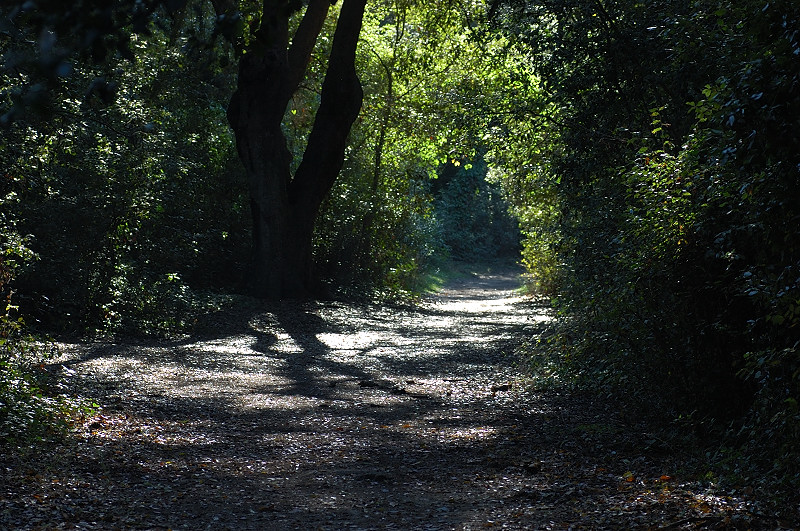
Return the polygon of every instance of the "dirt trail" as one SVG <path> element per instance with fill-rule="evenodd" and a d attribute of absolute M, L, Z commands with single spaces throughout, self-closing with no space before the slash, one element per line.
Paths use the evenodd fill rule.
<path fill-rule="evenodd" d="M 416 309 L 330 303 L 263 305 L 254 303 L 198 323 L 198 336 L 186 341 L 151 344 L 74 345 L 67 348 L 73 383 L 87 389 L 103 407 L 101 414 L 84 421 L 66 443 L 23 458 L 3 458 L 5 477 L 0 488 L 0 529 L 422 529 L 433 530 L 503 528 L 524 529 L 694 527 L 745 525 L 752 520 L 744 501 L 680 479 L 674 455 L 620 421 L 614 407 L 587 398 L 534 390 L 518 375 L 516 349 L 524 339 L 534 336 L 547 318 L 544 308 L 517 297 L 518 271 L 504 268 L 462 278 Z"/>

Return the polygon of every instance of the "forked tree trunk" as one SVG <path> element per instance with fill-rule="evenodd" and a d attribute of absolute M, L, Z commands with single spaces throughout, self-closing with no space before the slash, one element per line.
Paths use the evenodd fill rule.
<path fill-rule="evenodd" d="M 263 21 L 254 42 L 240 60 L 238 85 L 228 109 L 228 118 L 236 137 L 237 149 L 246 170 L 249 183 L 253 221 L 253 250 L 250 282 L 255 296 L 272 299 L 304 297 L 313 293 L 312 240 L 314 225 L 321 203 L 332 187 L 342 166 L 347 136 L 360 110 L 363 94 L 355 68 L 355 56 L 366 0 L 344 0 L 337 25 L 319 107 L 303 158 L 294 176 L 290 175 L 291 157 L 280 125 L 288 104 L 304 76 L 307 63 L 328 11 L 330 0 L 311 0 L 302 21 L 289 46 L 289 2 L 282 0 L 265 0 Z"/>

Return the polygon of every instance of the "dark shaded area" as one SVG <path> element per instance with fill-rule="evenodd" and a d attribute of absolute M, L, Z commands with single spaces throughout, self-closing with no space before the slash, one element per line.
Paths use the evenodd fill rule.
<path fill-rule="evenodd" d="M 171 26 L 172 18 L 186 5 L 186 0 L 121 0 L 111 3 L 94 0 L 76 0 L 68 4 L 55 0 L 9 0 L 0 7 L 0 31 L 4 53 L 0 74 L 14 76 L 23 73 L 27 79 L 0 100 L 0 127 L 7 128 L 20 119 L 51 118 L 58 110 L 57 95 L 65 81 L 75 74 L 76 61 L 96 66 L 113 60 L 114 54 L 133 61 L 132 40 L 136 35 L 151 34 L 153 21 L 163 28 Z M 112 79 L 99 74 L 90 81 L 85 81 L 81 87 L 86 100 L 96 100 L 108 106 L 115 98 L 120 85 Z M 35 40 L 37 47 L 29 46 Z M 153 16 L 158 10 L 161 17 Z"/>
<path fill-rule="evenodd" d="M 504 198 L 499 184 L 487 182 L 488 166 L 482 155 L 478 154 L 473 161 L 463 158 L 439 167 L 438 177 L 430 182 L 431 192 L 434 198 L 434 210 L 444 242 L 452 258 L 467 261 L 501 257 L 514 257 L 520 255 L 520 234 L 518 222 L 510 213 L 510 207 Z"/>

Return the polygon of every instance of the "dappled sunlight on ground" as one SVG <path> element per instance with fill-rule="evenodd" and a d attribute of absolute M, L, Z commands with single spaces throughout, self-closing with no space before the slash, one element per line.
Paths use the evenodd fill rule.
<path fill-rule="evenodd" d="M 463 529 L 504 528 L 637 527 L 699 516 L 721 518 L 743 509 L 742 501 L 690 489 L 687 483 L 654 479 L 675 473 L 668 459 L 652 458 L 640 452 L 640 435 L 619 426 L 613 406 L 532 389 L 516 368 L 519 344 L 538 333 L 549 318 L 545 308 L 519 296 L 516 271 L 508 269 L 461 279 L 416 308 L 337 303 L 254 303 L 200 325 L 196 339 L 143 344 L 97 344 L 65 346 L 65 363 L 74 371 L 73 384 L 83 386 L 102 406 L 100 413 L 77 424 L 70 443 L 54 448 L 46 468 L 31 473 L 41 480 L 29 481 L 25 468 L 15 467 L 17 487 L 0 502 L 0 526 L 34 530 L 41 522 L 61 522 L 63 528 L 232 529 Z"/>

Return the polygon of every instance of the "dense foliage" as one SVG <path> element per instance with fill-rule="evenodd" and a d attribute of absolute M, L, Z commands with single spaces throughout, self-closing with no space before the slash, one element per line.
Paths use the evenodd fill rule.
<path fill-rule="evenodd" d="M 162 32 L 131 42 L 134 60 L 112 61 L 100 68 L 80 64 L 55 95 L 59 107 L 14 122 L 5 132 L 3 156 L 9 195 L 6 203 L 18 220 L 17 231 L 28 236 L 30 250 L 41 259 L 29 263 L 18 273 L 17 286 L 27 310 L 58 328 L 89 326 L 109 330 L 141 326 L 150 329 L 179 326 L 189 303 L 188 284 L 202 288 L 233 284 L 247 228 L 239 214 L 243 209 L 243 186 L 232 156 L 230 136 L 224 124 L 224 101 L 230 89 L 231 78 L 220 65 L 219 57 L 197 56 L 199 50 L 184 45 L 191 36 L 187 28 L 176 28 L 172 36 Z M 108 102 L 87 89 L 98 78 L 113 80 L 117 96 Z M 9 74 L 5 82 L 14 84 L 14 77 Z"/>
<path fill-rule="evenodd" d="M 545 141 L 529 146 L 527 159 L 542 162 L 529 169 L 526 182 L 508 177 L 510 187 L 522 187 L 516 201 L 526 224 L 539 228 L 529 234 L 525 254 L 529 265 L 548 264 L 542 284 L 556 289 L 560 320 L 546 347 L 581 380 L 688 418 L 706 434 L 727 430 L 728 449 L 720 454 L 733 476 L 769 478 L 761 484 L 796 488 L 800 429 L 797 307 L 800 294 L 798 219 L 800 76 L 799 10 L 793 2 L 662 2 L 554 0 L 538 2 L 497 2 L 492 13 L 496 24 L 529 53 L 527 60 L 544 88 L 537 107 L 552 109 L 552 121 L 540 136 Z M 525 212 L 545 196 L 552 206 Z"/>
<path fill-rule="evenodd" d="M 455 259 L 462 260 L 489 259 L 500 256 L 517 256 L 519 252 L 519 231 L 516 219 L 510 215 L 508 205 L 498 183 L 487 181 L 488 168 L 483 156 L 478 155 L 472 163 L 461 164 L 457 161 L 443 166 L 440 170 L 437 178 L 431 183 L 432 191 L 435 197 L 434 203 L 436 216 L 439 221 L 444 242 L 451 256 Z"/>

